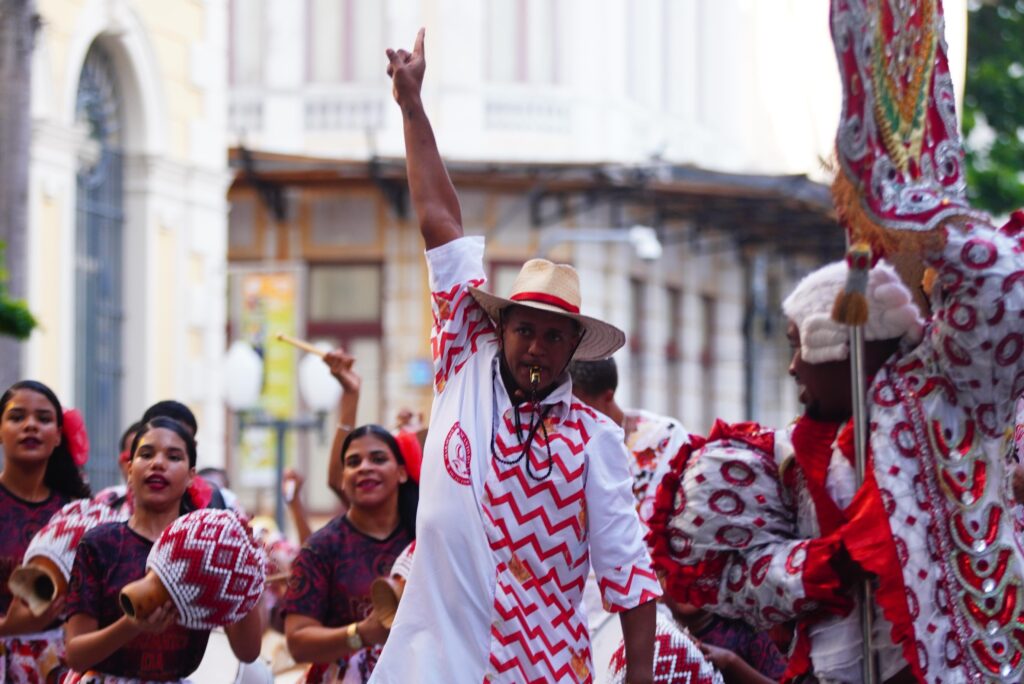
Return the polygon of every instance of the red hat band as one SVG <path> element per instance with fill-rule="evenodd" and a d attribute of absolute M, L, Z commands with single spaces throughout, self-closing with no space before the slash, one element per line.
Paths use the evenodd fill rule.
<path fill-rule="evenodd" d="M 564 299 L 547 293 L 539 292 L 519 292 L 511 296 L 510 299 L 517 302 L 530 302 L 541 303 L 555 306 L 564 310 L 568 313 L 575 314 L 581 313 L 579 307 L 572 304 Z"/>

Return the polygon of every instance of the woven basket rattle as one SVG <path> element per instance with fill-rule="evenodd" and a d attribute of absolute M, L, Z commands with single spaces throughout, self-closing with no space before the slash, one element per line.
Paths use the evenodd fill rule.
<path fill-rule="evenodd" d="M 145 577 L 124 587 L 120 595 L 121 607 L 128 615 L 143 619 L 170 598 L 178 612 L 178 623 L 187 628 L 201 630 L 229 625 L 241 620 L 256 604 L 262 594 L 266 580 L 266 560 L 262 546 L 255 542 L 247 525 L 232 510 L 204 509 L 183 515 L 166 528 L 154 545 L 147 560 L 147 573 Z"/>
<path fill-rule="evenodd" d="M 87 499 L 80 499 L 67 504 L 51 517 L 47 524 L 32 538 L 23 558 L 23 565 L 13 571 L 7 583 L 11 593 L 25 602 L 34 616 L 42 615 L 56 599 L 65 594 L 79 541 L 86 532 L 99 524 L 124 520 L 124 516 L 105 504 Z"/>

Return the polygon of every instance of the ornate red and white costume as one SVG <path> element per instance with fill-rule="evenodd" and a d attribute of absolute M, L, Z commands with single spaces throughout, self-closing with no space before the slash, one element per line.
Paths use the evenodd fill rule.
<path fill-rule="evenodd" d="M 953 85 L 946 60 L 941 0 L 832 0 L 831 29 L 845 93 L 835 147 L 840 168 L 832 186 L 838 217 L 853 241 L 869 241 L 876 255 L 895 251 L 918 256 L 936 275 L 930 296 L 932 314 L 919 344 L 890 358 L 870 382 L 866 396 L 868 477 L 854 497 L 850 439 L 836 427 L 801 420 L 792 430 L 793 464 L 788 464 L 779 434 L 750 426 L 720 429 L 681 474 L 666 476 L 651 525 L 658 547 L 655 556 L 671 574 L 669 590 L 762 624 L 796 617 L 801 622 L 789 672 L 820 671 L 841 681 L 860 681 L 859 672 L 829 658 L 828 647 L 850 607 L 833 564 L 847 557 L 878 577 L 875 606 L 885 621 L 875 644 L 894 645 L 919 682 L 1021 681 L 1024 672 L 1024 555 L 1014 530 L 1008 466 L 1014 459 L 1015 402 L 1024 390 L 1024 250 L 1019 219 L 998 230 L 968 203 Z M 830 359 L 808 357 L 804 348 L 844 342 L 825 301 L 798 322 L 802 361 L 813 365 Z M 882 652 L 883 677 L 892 673 L 899 660 L 891 649 Z M 858 651 L 860 629 L 847 629 L 846 650 Z M 870 305 L 865 332 L 886 323 Z"/>
<path fill-rule="evenodd" d="M 652 525 L 660 543 L 654 557 L 674 574 L 668 592 L 762 626 L 796 617 L 804 620 L 790 672 L 815 668 L 815 635 L 852 606 L 830 562 L 842 544 L 854 561 L 880 577 L 876 599 L 892 630 L 875 643 L 895 642 L 921 681 L 965 682 L 983 678 L 1019 681 L 1024 670 L 1024 556 L 1013 532 L 1006 462 L 1012 455 L 1015 398 L 1024 390 L 1024 259 L 1018 239 L 977 224 L 968 232 L 948 231 L 944 250 L 929 260 L 940 276 L 933 294 L 933 318 L 917 348 L 889 360 L 867 390 L 872 475 L 854 499 L 851 439 L 837 428 L 803 419 L 790 431 L 777 433 L 752 426 L 716 426 L 706 446 L 686 465 L 680 482 L 677 472 L 666 477 Z M 843 649 L 855 654 L 861 633 L 854 617 Z"/>
<path fill-rule="evenodd" d="M 608 610 L 628 610 L 662 594 L 641 534 L 620 430 L 602 416 L 573 399 L 567 373 L 560 385 L 537 405 L 519 404 L 520 425 L 528 426 L 537 411 L 544 416 L 546 432 L 538 430 L 530 453 L 516 462 L 527 434 L 516 435 L 516 416 L 498 372 L 498 345 L 493 323 L 467 290 L 483 282 L 483 239 L 462 238 L 428 251 L 434 310 L 435 401 L 424 456 L 415 558 L 391 634 L 371 681 L 380 683 L 587 682 L 592 680 L 590 641 L 580 600 L 588 570 L 593 564 Z"/>
<path fill-rule="evenodd" d="M 668 470 L 672 458 L 689 439 L 689 434 L 680 422 L 673 418 L 656 414 L 640 409 L 625 410 L 626 448 L 630 455 L 629 465 L 633 480 L 633 490 L 641 520 L 648 520 L 653 511 L 657 485 Z"/>

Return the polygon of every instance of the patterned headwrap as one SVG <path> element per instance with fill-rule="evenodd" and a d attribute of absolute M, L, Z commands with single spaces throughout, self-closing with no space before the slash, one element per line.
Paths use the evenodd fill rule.
<path fill-rule="evenodd" d="M 849 358 L 849 333 L 847 327 L 836 322 L 829 313 L 833 302 L 846 283 L 850 269 L 845 261 L 838 261 L 817 269 L 803 279 L 782 304 L 784 314 L 798 327 L 803 361 L 814 364 L 843 360 Z M 894 269 L 883 260 L 867 272 L 864 294 L 867 305 L 867 315 L 863 323 L 866 341 L 902 339 L 912 346 L 921 341 L 923 321 L 910 293 Z"/>

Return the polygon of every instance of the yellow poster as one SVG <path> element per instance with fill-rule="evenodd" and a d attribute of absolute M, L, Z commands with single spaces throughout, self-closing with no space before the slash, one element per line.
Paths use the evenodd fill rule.
<path fill-rule="evenodd" d="M 263 359 L 263 389 L 259 405 L 266 417 L 286 420 L 294 416 L 297 409 L 297 364 L 294 349 L 288 345 L 277 342 L 273 337 L 279 333 L 295 336 L 297 326 L 297 279 L 294 273 L 283 272 L 279 273 L 250 273 L 241 275 L 240 337 L 250 343 Z M 277 448 L 275 431 L 271 428 L 250 426 L 243 430 L 238 472 L 241 485 L 247 487 L 276 487 L 276 466 Z M 285 433 L 285 455 L 293 452 L 294 435 Z"/>

